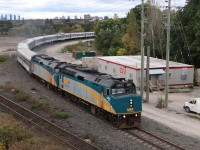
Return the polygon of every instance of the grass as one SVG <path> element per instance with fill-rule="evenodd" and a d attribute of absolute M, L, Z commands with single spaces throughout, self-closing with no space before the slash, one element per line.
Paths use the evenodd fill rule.
<path fill-rule="evenodd" d="M 64 50 L 63 48 L 62 51 L 63 53 L 75 51 L 86 51 L 88 49 L 87 44 L 87 42 L 84 42 L 84 43 L 81 41 L 77 42 L 79 43 L 73 45 L 69 45 L 65 47 L 64 46 Z M 90 48 L 93 49 L 93 48 L 94 47 Z"/>
<path fill-rule="evenodd" d="M 3 147 L 5 150 L 7 145 L 7 149 L 16 150 L 36 150 L 34 149 L 43 150 L 47 150 L 52 149 L 50 150 L 55 150 L 59 149 L 56 145 L 52 144 L 52 142 L 45 139 L 41 137 L 36 136 L 29 130 L 20 123 L 15 120 L 12 116 L 2 113 L 0 113 L 0 146 L 4 146 Z"/>
<path fill-rule="evenodd" d="M 6 61 L 8 59 L 7 56 L 1 55 L 0 56 L 0 63 L 2 63 Z"/>
<path fill-rule="evenodd" d="M 177 112 L 175 113 L 177 114 L 181 114 L 183 113 Z"/>
<path fill-rule="evenodd" d="M 16 51 L 16 49 L 12 48 L 7 49 L 9 50 L 5 50 L 8 51 Z"/>
<path fill-rule="evenodd" d="M 31 87 L 31 90 L 36 91 L 37 89 L 33 87 L 32 89 Z"/>
<path fill-rule="evenodd" d="M 68 118 L 68 114 L 63 110 L 57 111 L 52 109 L 49 104 L 47 100 L 45 98 L 41 97 L 40 97 L 37 99 L 30 96 L 26 94 L 25 93 L 15 89 L 10 82 L 7 82 L 3 87 L 4 90 L 8 92 L 12 92 L 15 96 L 15 97 L 17 100 L 26 102 L 30 105 L 32 109 L 43 110 L 51 113 L 52 114 L 53 112 L 53 116 L 56 118 L 60 119 L 64 119 Z M 37 89 L 33 87 L 34 88 L 31 88 L 32 91 L 37 90 Z M 14 89 L 16 90 L 13 90 Z"/>
<path fill-rule="evenodd" d="M 158 127 L 154 128 L 159 132 L 166 135 L 166 134 L 170 134 L 170 132 L 169 131 L 165 131 L 165 130 Z"/>
<path fill-rule="evenodd" d="M 168 89 L 185 89 L 192 90 L 194 88 L 192 87 L 171 87 Z"/>
<path fill-rule="evenodd" d="M 200 142 L 196 141 L 192 141 L 190 144 L 191 147 L 193 147 Z"/>
<path fill-rule="evenodd" d="M 191 92 L 193 89 L 193 87 L 180 87 L 182 88 L 178 87 L 170 87 L 169 90 L 169 92 L 175 92 L 173 91 L 180 92 Z"/>
<path fill-rule="evenodd" d="M 165 102 L 163 98 L 161 97 L 159 97 L 157 103 L 156 104 L 156 108 L 163 109 L 161 108 L 165 108 Z"/>
<path fill-rule="evenodd" d="M 16 99 L 22 101 L 28 101 L 30 98 L 31 97 L 27 95 L 24 93 L 20 92 L 16 94 Z"/>
<path fill-rule="evenodd" d="M 173 134 L 175 138 L 176 136 L 178 139 L 179 135 L 177 134 Z"/>
<path fill-rule="evenodd" d="M 0 142 L 3 143 L 7 144 L 9 143 L 21 141 L 29 137 L 30 136 L 28 132 L 23 128 L 19 126 L 15 125 L 14 126 L 12 125 L 7 125 L 9 126 L 5 126 L 1 128 L 0 129 Z"/>
<path fill-rule="evenodd" d="M 13 85 L 9 82 L 7 82 L 3 85 L 3 89 L 7 92 L 9 92 L 13 89 L 14 89 Z"/>
<path fill-rule="evenodd" d="M 31 106 L 32 109 L 36 109 L 41 110 L 50 111 L 50 106 L 48 102 L 41 102 L 33 99 L 29 99 L 28 102 Z"/>
<path fill-rule="evenodd" d="M 51 110 L 50 106 L 48 102 L 44 101 L 45 99 L 41 97 L 38 99 L 43 99 L 43 100 L 42 102 L 38 100 L 31 98 L 32 97 L 22 92 L 18 92 L 20 93 L 16 94 L 16 99 L 20 101 L 26 101 L 29 105 L 30 103 L 31 108 L 34 109 L 49 111 Z"/>
<path fill-rule="evenodd" d="M 19 90 L 15 88 L 14 87 L 11 83 L 12 82 L 7 82 L 0 88 L 7 92 L 10 92 L 14 94 L 15 95 L 19 93 Z"/>
<path fill-rule="evenodd" d="M 67 114 L 68 113 L 62 110 L 60 111 L 58 111 L 53 114 L 54 117 L 58 119 L 66 119 L 70 116 Z"/>

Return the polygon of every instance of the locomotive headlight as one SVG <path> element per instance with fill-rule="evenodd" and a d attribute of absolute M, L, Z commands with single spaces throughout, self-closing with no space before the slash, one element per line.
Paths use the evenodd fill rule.
<path fill-rule="evenodd" d="M 132 107 L 132 103 L 133 105 L 132 99 L 130 99 L 130 107 Z"/>
<path fill-rule="evenodd" d="M 123 114 L 123 118 L 126 118 L 125 114 L 124 116 Z"/>
<path fill-rule="evenodd" d="M 134 115 L 137 117 L 137 114 Z"/>

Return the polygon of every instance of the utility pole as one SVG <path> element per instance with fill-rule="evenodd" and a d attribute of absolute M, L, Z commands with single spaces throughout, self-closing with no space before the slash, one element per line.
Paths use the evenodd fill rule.
<path fill-rule="evenodd" d="M 142 0 L 141 9 L 141 78 L 140 93 L 143 101 L 144 84 L 144 0 Z"/>
<path fill-rule="evenodd" d="M 170 18 L 171 4 L 171 0 L 168 0 L 168 7 L 167 22 L 167 38 L 166 53 L 166 69 L 165 84 L 165 106 L 167 110 L 168 107 L 168 90 L 169 86 L 168 88 L 169 73 L 169 64 L 170 48 Z"/>
<path fill-rule="evenodd" d="M 147 58 L 146 71 L 146 103 L 149 103 L 149 75 L 150 61 L 150 46 L 147 46 Z"/>

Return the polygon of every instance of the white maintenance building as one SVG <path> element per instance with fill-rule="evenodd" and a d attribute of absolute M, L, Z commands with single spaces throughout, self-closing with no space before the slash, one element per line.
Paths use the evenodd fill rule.
<path fill-rule="evenodd" d="M 136 87 L 140 88 L 141 76 L 140 78 L 141 68 L 141 56 L 107 56 L 103 57 L 88 57 L 82 58 L 82 66 L 87 67 L 95 69 L 102 73 L 106 73 L 112 75 L 113 77 L 124 78 L 127 80 L 130 79 L 135 83 Z M 184 87 L 193 86 L 194 81 L 194 66 L 170 61 L 169 64 L 169 86 L 172 87 Z M 166 60 L 159 59 L 150 57 L 150 69 L 149 73 L 150 85 L 153 89 L 153 87 L 160 89 L 164 89 L 165 76 L 166 64 Z M 146 67 L 147 57 L 145 56 L 144 62 L 144 66 L 145 70 L 144 81 L 146 81 Z"/>

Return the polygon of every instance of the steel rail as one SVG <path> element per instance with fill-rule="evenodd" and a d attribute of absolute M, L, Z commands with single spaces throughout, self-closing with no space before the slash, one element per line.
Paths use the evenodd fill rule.
<path fill-rule="evenodd" d="M 122 130 L 129 134 L 137 138 L 154 147 L 161 150 L 171 149 L 178 150 L 183 150 L 185 149 L 181 147 L 162 138 L 152 133 L 140 128 L 136 128 L 132 130 Z M 150 138 L 151 138 L 151 140 L 147 139 Z M 142 136 L 141 134 L 142 132 Z M 141 133 L 138 133 L 139 132 Z"/>
<path fill-rule="evenodd" d="M 5 96 L 0 95 L 0 105 L 12 112 L 23 119 L 31 123 L 44 131 L 48 134 L 54 137 L 65 144 L 70 148 L 76 150 L 99 150 L 99 148 L 98 148 L 93 145 L 89 143 L 88 143 L 75 135 L 71 133 L 51 122 L 42 117 L 35 113 L 23 107 L 9 99 L 4 97 Z"/>

